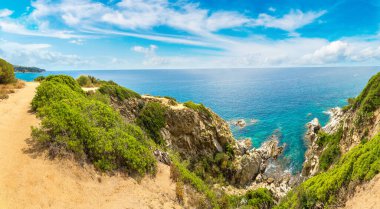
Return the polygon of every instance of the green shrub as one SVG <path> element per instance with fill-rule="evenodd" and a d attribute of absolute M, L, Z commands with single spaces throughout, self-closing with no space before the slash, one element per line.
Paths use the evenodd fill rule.
<path fill-rule="evenodd" d="M 349 107 L 351 107 L 352 106 L 354 110 L 358 110 L 357 115 L 356 121 L 356 125 L 361 125 L 373 116 L 373 112 L 379 108 L 380 106 L 380 73 L 377 73 L 375 76 L 371 77 L 371 78 L 364 89 L 360 94 L 359 96 L 354 99 L 349 99 Z"/>
<path fill-rule="evenodd" d="M 41 81 L 45 80 L 45 76 L 39 76 L 35 78 L 34 81 L 39 82 L 43 82 Z"/>
<path fill-rule="evenodd" d="M 4 84 L 11 83 L 15 81 L 14 69 L 13 65 L 4 60 L 0 58 L 0 84 Z"/>
<path fill-rule="evenodd" d="M 171 170 L 171 177 L 176 179 L 174 180 L 178 181 L 182 181 L 189 184 L 194 187 L 197 191 L 203 194 L 207 197 L 207 199 L 213 207 L 217 207 L 218 206 L 217 197 L 214 191 L 200 178 L 194 173 L 187 169 L 186 165 L 182 162 L 181 162 L 179 157 L 173 154 L 171 156 L 172 163 Z"/>
<path fill-rule="evenodd" d="M 197 112 L 198 112 L 209 118 L 213 117 L 212 116 L 211 112 L 202 104 L 197 104 L 191 101 L 187 101 L 189 102 L 185 102 L 184 105 L 185 106 L 196 111 Z"/>
<path fill-rule="evenodd" d="M 40 86 L 37 87 L 37 91 L 32 101 L 32 109 L 35 110 L 43 106 L 46 106 L 58 101 L 69 98 L 74 99 L 80 97 L 80 98 L 84 98 L 85 96 L 84 92 L 80 93 L 72 90 L 68 85 L 64 83 L 60 83 L 53 81 L 43 81 Z"/>
<path fill-rule="evenodd" d="M 160 133 L 160 130 L 165 126 L 166 122 L 165 113 L 166 115 L 166 107 L 159 103 L 155 102 L 148 102 L 143 108 L 139 114 L 138 118 L 137 119 L 137 124 L 145 130 L 146 130 L 150 137 L 158 144 L 164 144 L 162 137 Z"/>
<path fill-rule="evenodd" d="M 57 83 L 64 84 L 74 91 L 76 92 L 83 93 L 83 91 L 81 87 L 79 85 L 71 76 L 63 75 L 50 75 L 45 78 L 45 81 L 48 81 Z"/>
<path fill-rule="evenodd" d="M 322 131 L 318 133 L 319 139 L 315 142 L 319 145 L 319 149 L 323 149 L 323 151 L 320 157 L 319 164 L 320 170 L 324 171 L 328 169 L 331 165 L 339 159 L 341 153 L 339 145 L 339 143 L 342 137 L 343 132 L 343 128 L 341 126 L 336 133 L 332 134 L 327 134 L 323 132 Z"/>
<path fill-rule="evenodd" d="M 32 103 L 33 107 L 37 110 L 38 116 L 42 118 L 41 126 L 38 128 L 33 128 L 32 134 L 33 138 L 37 140 L 48 148 L 53 156 L 65 153 L 72 153 L 77 159 L 90 161 L 98 168 L 102 170 L 109 171 L 118 169 L 131 173 L 137 173 L 141 175 L 148 173 L 156 173 L 156 161 L 154 157 L 144 141 L 147 140 L 140 128 L 131 124 L 126 124 L 118 112 L 108 105 L 102 102 L 92 98 L 88 98 L 82 91 L 77 89 L 78 85 L 74 79 L 75 85 L 67 78 L 58 76 L 52 77 L 42 82 Z"/>
<path fill-rule="evenodd" d="M 80 75 L 76 80 L 81 87 L 92 87 L 93 85 L 91 79 L 86 75 Z"/>
<path fill-rule="evenodd" d="M 312 208 L 318 204 L 322 204 L 326 207 L 339 201 L 338 196 L 340 191 L 348 188 L 350 183 L 359 183 L 363 181 L 367 181 L 371 179 L 380 172 L 380 136 L 378 135 L 367 142 L 363 142 L 352 149 L 340 158 L 338 162 L 331 168 L 327 171 L 319 174 L 305 181 L 286 196 L 276 208 L 281 209 Z"/>
<path fill-rule="evenodd" d="M 137 93 L 131 90 L 121 86 L 107 83 L 105 84 L 104 84 L 97 90 L 103 94 L 105 94 L 115 98 L 119 100 L 120 101 L 122 101 L 126 99 L 135 98 L 141 98 L 141 96 Z"/>
<path fill-rule="evenodd" d="M 109 96 L 103 94 L 98 91 L 89 91 L 87 92 L 86 93 L 88 98 L 95 100 L 100 101 L 108 105 L 110 105 L 111 104 Z"/>

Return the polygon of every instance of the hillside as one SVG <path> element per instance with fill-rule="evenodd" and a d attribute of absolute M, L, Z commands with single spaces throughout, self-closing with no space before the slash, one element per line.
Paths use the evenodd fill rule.
<path fill-rule="evenodd" d="M 20 72 L 24 73 L 28 72 L 33 73 L 41 73 L 46 71 L 47 70 L 35 67 L 29 67 L 14 65 L 14 68 L 15 72 Z"/>
<path fill-rule="evenodd" d="M 280 203 L 276 208 L 334 208 L 344 206 L 346 202 L 354 193 L 357 200 L 364 199 L 371 196 L 377 196 L 377 193 L 371 193 L 371 188 L 363 193 L 366 195 L 355 194 L 356 188 L 360 191 L 363 184 L 372 180 L 380 171 L 380 138 L 379 134 L 380 128 L 379 123 L 380 119 L 379 115 L 380 101 L 380 72 L 370 79 L 367 85 L 358 97 L 349 99 L 349 104 L 342 109 L 336 108 L 332 110 L 330 123 L 322 128 L 316 118 L 307 125 L 308 129 L 306 137 L 309 142 L 309 148 L 306 154 L 306 160 L 304 166 L 303 175 L 306 180 L 297 187 L 292 190 Z M 347 208 L 351 205 L 360 205 L 360 203 L 351 201 L 347 202 Z M 372 191 L 378 191 L 377 186 L 375 186 Z M 377 185 L 375 181 L 369 184 Z"/>
<path fill-rule="evenodd" d="M 34 96 L 37 83 L 26 83 L 25 87 L 10 96 L 8 100 L 0 101 L 0 163 L 2 171 L 0 175 L 0 208 L 18 209 L 25 208 L 129 208 L 180 208 L 181 206 L 176 202 L 175 185 L 170 179 L 170 167 L 159 163 L 157 174 L 154 179 L 147 177 L 138 182 L 134 179 L 117 175 L 105 175 L 97 172 L 90 166 L 82 167 L 70 160 L 50 160 L 36 147 L 30 138 L 31 132 L 30 126 L 37 126 L 40 122 L 35 115 L 30 113 L 30 103 Z"/>
<path fill-rule="evenodd" d="M 173 98 L 142 95 L 113 82 L 91 79 L 83 86 L 98 86 L 94 88 L 82 88 L 77 81 L 69 76 L 61 75 L 41 77 L 40 83 L 26 83 L 25 88 L 18 90 L 6 100 L 0 102 L 0 130 L 2 134 L 0 142 L 0 162 L 4 170 L 0 176 L 0 207 L 7 208 L 54 208 L 214 208 L 332 208 L 345 207 L 349 208 L 370 207 L 377 204 L 379 186 L 380 158 L 379 113 L 379 85 L 380 73 L 372 78 L 367 86 L 357 98 L 351 99 L 348 107 L 331 109 L 330 122 L 323 128 L 315 118 L 308 126 L 307 139 L 310 143 L 301 180 L 282 171 L 267 172 L 268 164 L 276 162 L 284 147 L 278 146 L 278 139 L 274 135 L 258 149 L 251 149 L 250 140 L 235 141 L 227 123 L 206 106 L 192 102 L 180 103 Z"/>

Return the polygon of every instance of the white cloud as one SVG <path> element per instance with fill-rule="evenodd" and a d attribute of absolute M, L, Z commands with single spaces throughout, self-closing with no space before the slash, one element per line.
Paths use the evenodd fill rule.
<path fill-rule="evenodd" d="M 304 55 L 301 60 L 301 63 L 318 64 L 343 63 L 346 62 L 361 62 L 380 61 L 380 41 L 375 41 L 369 42 L 357 40 L 339 40 L 337 41 L 331 42 L 321 47 L 313 52 L 309 54 Z"/>
<path fill-rule="evenodd" d="M 132 47 L 132 50 L 136 52 L 141 53 L 147 56 L 152 55 L 156 54 L 155 53 L 155 51 L 158 47 L 155 45 L 150 45 L 149 47 L 137 46 Z"/>
<path fill-rule="evenodd" d="M 273 7 L 269 7 L 268 10 L 271 12 L 275 12 L 277 10 Z"/>
<path fill-rule="evenodd" d="M 156 52 L 158 48 L 156 45 L 150 45 L 149 47 L 137 46 L 132 47 L 132 51 L 143 54 L 144 55 L 144 59 L 142 61 L 142 65 L 146 67 L 150 67 L 159 68 L 163 67 L 166 68 L 174 67 L 175 68 L 180 68 L 185 66 L 189 66 L 193 63 L 194 64 L 197 60 L 191 57 L 175 56 L 160 56 L 156 54 Z"/>
<path fill-rule="evenodd" d="M 313 22 L 320 17 L 326 13 L 326 11 L 322 11 L 316 12 L 315 11 L 303 12 L 300 10 L 292 10 L 287 14 L 286 14 L 280 18 L 275 17 L 264 13 L 259 15 L 258 18 L 253 21 L 252 21 L 251 25 L 256 26 L 262 26 L 270 28 L 276 28 L 291 32 L 293 32 L 298 29 Z"/>
<path fill-rule="evenodd" d="M 84 41 L 85 40 L 79 39 L 72 39 L 74 40 L 71 40 L 68 42 L 76 45 L 83 45 Z"/>
<path fill-rule="evenodd" d="M 31 66 L 38 66 L 46 68 L 53 67 L 57 68 L 58 67 L 77 67 L 83 65 L 88 65 L 89 61 L 79 57 L 79 56 L 72 54 L 64 54 L 51 50 L 51 45 L 47 44 L 27 44 L 9 41 L 0 39 L 0 57 L 4 58 L 13 64 Z"/>
<path fill-rule="evenodd" d="M 8 9 L 0 9 L 0 18 L 8 17 L 9 16 L 13 14 L 13 11 Z"/>
<path fill-rule="evenodd" d="M 348 43 L 343 41 L 334 41 L 325 46 L 323 46 L 312 53 L 311 54 L 307 54 L 302 57 L 303 62 L 313 64 L 318 64 L 333 63 L 341 61 L 343 61 L 348 58 L 349 58 L 350 54 L 349 53 L 349 47 L 350 47 Z"/>

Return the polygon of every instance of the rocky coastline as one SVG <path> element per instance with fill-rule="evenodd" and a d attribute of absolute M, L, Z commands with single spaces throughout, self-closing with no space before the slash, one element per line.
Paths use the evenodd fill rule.
<path fill-rule="evenodd" d="M 327 114 L 330 116 L 329 121 L 326 125 L 322 127 L 318 119 L 319 118 L 315 118 L 311 121 L 306 124 L 307 130 L 305 134 L 305 138 L 307 146 L 307 150 L 305 153 L 305 160 L 303 164 L 303 168 L 301 174 L 301 178 L 308 178 L 315 175 L 319 172 L 319 159 L 323 150 L 318 144 L 317 142 L 320 138 L 318 134 L 321 131 L 326 132 L 324 133 L 330 134 L 334 133 L 338 130 L 343 119 L 345 115 L 341 108 L 337 107 L 327 110 Z"/>

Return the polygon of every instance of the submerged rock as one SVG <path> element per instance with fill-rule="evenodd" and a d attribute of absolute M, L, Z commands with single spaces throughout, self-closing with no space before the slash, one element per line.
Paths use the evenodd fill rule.
<path fill-rule="evenodd" d="M 241 127 L 239 128 L 244 128 L 246 125 L 247 124 L 245 120 L 244 119 L 240 119 L 238 120 L 233 124 L 236 126 Z"/>

